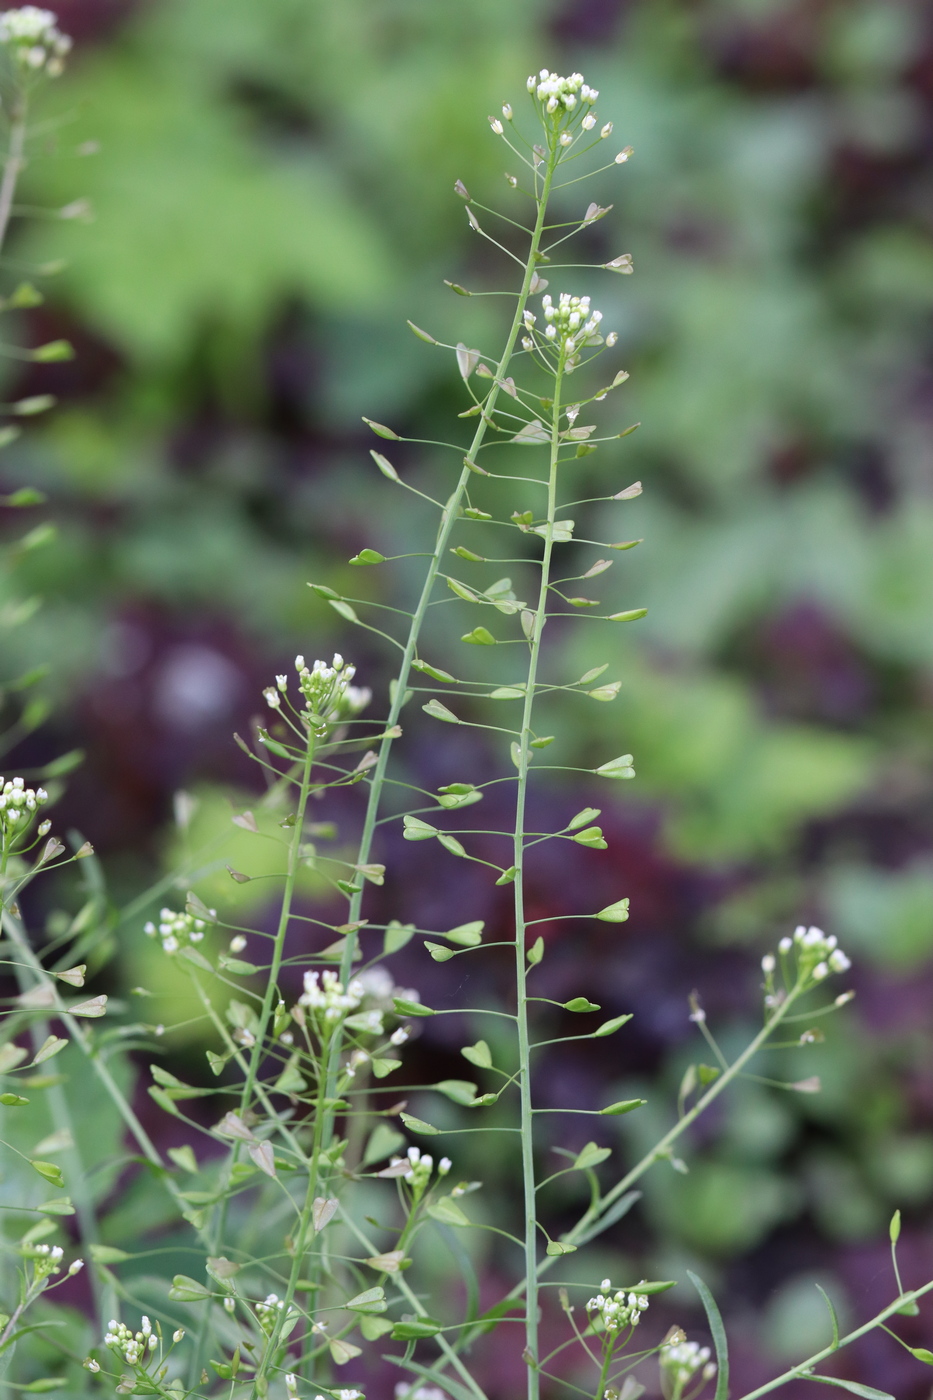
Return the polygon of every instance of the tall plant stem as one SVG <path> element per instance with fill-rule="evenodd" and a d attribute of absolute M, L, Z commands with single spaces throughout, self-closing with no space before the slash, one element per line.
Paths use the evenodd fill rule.
<path fill-rule="evenodd" d="M 288 853 L 282 899 L 264 997 L 258 1016 L 258 1024 L 240 1098 L 240 1116 L 247 1111 L 255 1091 L 260 1066 L 266 1050 L 266 1039 L 273 1016 L 273 1002 L 278 996 L 278 982 L 291 915 L 299 864 L 315 749 L 314 736 L 309 732 L 299 780 L 299 795 Z M 192 1387 L 197 1383 L 204 1360 L 204 1351 L 210 1327 L 210 1310 L 205 1310 L 197 1338 L 190 1372 Z M 227 1200 L 226 1196 L 215 1209 L 208 1247 L 209 1253 L 216 1255 L 221 1247 L 227 1217 Z M 235 1144 L 229 1160 L 228 1171 L 239 1158 L 239 1144 Z"/>
<path fill-rule="evenodd" d="M 523 316 L 535 274 L 558 153 L 556 147 L 549 152 L 537 204 L 537 212 L 514 316 L 489 395 L 467 454 L 467 460 L 473 462 L 485 439 L 489 419 L 494 411 L 500 391 L 500 383 L 505 377 L 523 321 Z M 441 566 L 472 471 L 464 464 L 457 485 L 443 512 L 434 549 L 410 628 L 397 678 L 386 727 L 390 731 L 396 726 L 404 703 L 412 662 L 415 658 L 422 628 Z M 393 739 L 385 738 L 380 747 L 379 758 L 370 780 L 368 801 L 359 844 L 358 864 L 363 865 L 369 860 Z M 347 935 L 341 966 L 341 977 L 345 985 L 350 978 L 357 945 L 356 934 Z M 339 1062 L 340 1040 L 335 1037 L 327 1069 L 328 1096 L 333 1098 Z M 351 898 L 348 918 L 351 925 L 360 918 L 363 894 L 361 890 Z M 333 1117 L 331 1113 L 324 1140 L 325 1147 L 333 1134 Z"/>
<path fill-rule="evenodd" d="M 13 201 L 18 178 L 25 164 L 24 157 L 26 130 L 26 103 L 23 95 L 18 95 L 14 100 L 8 148 L 2 180 L 0 184 L 0 249 L 4 243 L 12 211 Z"/>

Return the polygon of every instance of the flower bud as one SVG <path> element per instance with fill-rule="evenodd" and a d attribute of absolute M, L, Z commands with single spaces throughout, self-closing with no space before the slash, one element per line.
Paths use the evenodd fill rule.
<path fill-rule="evenodd" d="M 600 137 L 603 139 L 607 138 L 611 133 L 613 129 L 613 125 L 612 122 L 607 122 L 602 128 L 600 132 Z"/>
<path fill-rule="evenodd" d="M 503 117 L 508 121 L 513 120 L 513 110 L 510 104 L 507 103 L 503 105 L 502 110 Z"/>

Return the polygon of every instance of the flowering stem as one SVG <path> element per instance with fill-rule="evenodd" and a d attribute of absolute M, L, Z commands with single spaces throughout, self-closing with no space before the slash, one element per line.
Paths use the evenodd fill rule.
<path fill-rule="evenodd" d="M 24 96 L 19 95 L 14 106 L 7 154 L 2 181 L 0 181 L 0 248 L 3 245 L 11 216 L 13 200 L 18 179 L 24 165 L 24 151 L 26 131 L 26 105 Z"/>
<path fill-rule="evenodd" d="M 524 893 L 525 816 L 532 731 L 531 724 L 543 629 L 546 620 L 557 496 L 557 472 L 560 444 L 561 393 L 565 356 L 562 351 L 556 375 L 552 408 L 547 513 L 538 601 L 532 630 L 518 756 L 518 778 L 513 842 L 515 933 L 515 960 L 522 1153 L 526 1291 L 525 1326 L 529 1400 L 536 1400 L 539 1392 L 538 1357 L 538 1235 L 534 1157 L 534 1116 L 532 1100 L 527 982 L 526 926 Z"/>

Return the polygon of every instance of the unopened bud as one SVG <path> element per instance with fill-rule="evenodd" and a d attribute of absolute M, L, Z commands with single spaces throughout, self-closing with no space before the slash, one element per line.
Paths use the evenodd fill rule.
<path fill-rule="evenodd" d="M 503 105 L 502 110 L 503 117 L 508 121 L 513 120 L 513 110 L 510 104 L 507 103 Z"/>
<path fill-rule="evenodd" d="M 490 125 L 494 133 L 499 135 L 503 134 L 504 130 L 502 122 L 497 118 L 490 116 L 489 119 Z"/>
<path fill-rule="evenodd" d="M 613 125 L 612 122 L 607 122 L 602 128 L 600 132 L 600 137 L 603 139 L 607 138 L 611 133 L 613 129 Z"/>
<path fill-rule="evenodd" d="M 84 1266 L 84 1259 L 78 1258 L 73 1261 L 68 1270 L 68 1276 L 72 1277 L 79 1273 Z"/>
<path fill-rule="evenodd" d="M 465 185 L 459 178 L 455 183 L 454 189 L 457 194 L 462 198 L 469 201 L 471 197 Z"/>
<path fill-rule="evenodd" d="M 620 164 L 627 162 L 633 153 L 632 147 L 627 147 L 620 151 L 615 158 L 615 163 Z"/>

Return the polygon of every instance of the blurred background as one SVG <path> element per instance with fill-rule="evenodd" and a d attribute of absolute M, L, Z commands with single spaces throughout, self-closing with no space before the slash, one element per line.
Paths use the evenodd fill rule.
<path fill-rule="evenodd" d="M 657 1168 L 640 1207 L 601 1243 L 608 1271 L 672 1277 L 693 1265 L 716 1287 L 735 1332 L 735 1387 L 748 1388 L 828 1339 L 813 1282 L 826 1286 L 846 1319 L 862 1319 L 888 1299 L 886 1221 L 900 1206 L 905 1283 L 930 1277 L 933 1159 L 933 6 L 926 0 L 296 0 L 60 0 L 57 13 L 78 49 L 49 103 L 62 122 L 29 168 L 22 200 L 70 216 L 23 221 L 8 250 L 8 273 L 62 260 L 41 308 L 21 314 L 16 333 L 29 346 L 65 335 L 78 349 L 73 363 L 5 370 L 5 398 L 52 391 L 59 406 L 2 456 L 0 490 L 35 484 L 50 498 L 26 523 L 56 522 L 55 541 L 7 553 L 2 579 L 3 678 L 50 665 L 19 727 L 18 768 L 82 749 L 57 815 L 96 843 L 118 904 L 142 890 L 173 857 L 173 794 L 192 793 L 199 840 L 229 829 L 229 800 L 253 782 L 230 731 L 249 727 L 261 686 L 295 654 L 352 653 L 379 698 L 388 663 L 308 591 L 308 579 L 375 596 L 415 576 L 344 568 L 364 544 L 392 553 L 422 547 L 424 526 L 373 471 L 363 413 L 420 437 L 446 436 L 465 395 L 449 359 L 410 336 L 406 316 L 442 337 L 497 344 L 497 303 L 452 297 L 442 280 L 500 286 L 506 269 L 478 248 L 451 187 L 459 177 L 487 204 L 510 198 L 485 113 L 520 98 L 533 68 L 581 69 L 635 159 L 591 197 L 616 205 L 588 245 L 598 261 L 630 251 L 634 278 L 579 274 L 619 336 L 630 381 L 611 409 L 640 430 L 587 464 L 589 495 L 644 481 L 623 528 L 646 543 L 618 559 L 620 606 L 650 609 L 612 653 L 623 694 L 614 706 L 577 706 L 568 763 L 634 751 L 639 780 L 602 802 L 609 852 L 573 852 L 537 875 L 541 913 L 560 911 L 575 880 L 632 896 L 632 920 L 620 929 L 552 934 L 551 986 L 578 981 L 581 956 L 600 959 L 600 1001 L 637 1016 L 600 1064 L 562 1060 L 549 1082 L 555 1105 L 641 1087 L 654 1105 L 669 1103 L 696 1049 L 685 1000 L 694 986 L 729 1046 L 755 1025 L 759 957 L 800 920 L 823 924 L 855 959 L 856 1002 L 788 1077 L 821 1074 L 821 1095 L 778 1093 L 748 1081 L 689 1149 L 689 1176 Z M 839 1375 L 925 1400 L 930 1377 L 879 1333 L 840 1363 Z M 443 890 L 418 889 L 411 918 L 508 914 L 459 866 Z M 116 991 L 153 977 L 133 925 L 122 930 L 102 983 Z M 449 770 L 449 735 L 433 736 L 407 760 L 430 782 Z M 617 1140 L 629 1155 L 667 1112 L 653 1106 Z M 427 995 L 444 995 L 421 954 L 401 969 Z M 409 448 L 394 459 L 436 484 L 438 460 Z M 512 1189 L 511 1164 L 483 1163 L 492 1198 Z M 388 847 L 392 890 L 404 889 L 412 852 Z M 568 632 L 567 668 L 604 657 Z M 899 1320 L 911 1345 L 931 1345 L 919 1319 Z M 456 759 L 472 778 L 489 756 L 464 749 Z M 510 1386 L 523 1368 L 505 1351 L 497 1363 Z M 685 1289 L 669 1320 L 697 1321 Z M 594 799 L 586 784 L 554 801 Z M 25 516 L 4 511 L 11 539 Z"/>

